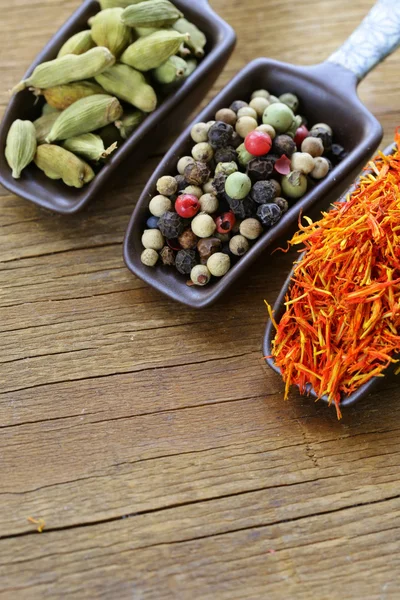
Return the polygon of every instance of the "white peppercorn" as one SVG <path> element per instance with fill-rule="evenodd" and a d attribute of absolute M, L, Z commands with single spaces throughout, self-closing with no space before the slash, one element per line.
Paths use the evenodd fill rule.
<path fill-rule="evenodd" d="M 244 117 L 246 116 L 251 117 L 257 120 L 258 116 L 258 115 L 255 109 L 250 107 L 250 106 L 240 108 L 237 114 L 238 120 L 240 117 Z"/>
<path fill-rule="evenodd" d="M 208 124 L 207 124 L 203 122 L 199 122 L 192 127 L 191 132 L 191 136 L 193 141 L 197 143 L 206 142 L 207 142 L 208 138 L 208 132 L 209 128 Z"/>
<path fill-rule="evenodd" d="M 178 162 L 177 167 L 178 172 L 180 175 L 184 175 L 184 172 L 187 166 L 195 163 L 195 161 L 193 157 L 186 156 L 181 158 Z"/>
<path fill-rule="evenodd" d="M 190 185 L 188 186 L 182 190 L 182 194 L 187 194 L 197 196 L 195 197 L 200 198 L 202 196 L 203 192 L 202 188 L 200 186 Z"/>
<path fill-rule="evenodd" d="M 190 278 L 194 285 L 203 286 L 209 283 L 211 276 L 210 272 L 206 265 L 197 265 L 191 269 Z"/>
<path fill-rule="evenodd" d="M 237 120 L 237 116 L 235 112 L 232 110 L 228 108 L 223 108 L 218 111 L 215 116 L 215 120 L 218 121 L 222 121 L 230 125 L 234 126 Z"/>
<path fill-rule="evenodd" d="M 250 132 L 254 130 L 258 127 L 257 119 L 249 116 L 244 116 L 239 118 L 236 124 L 235 128 L 237 133 L 244 139 Z"/>
<path fill-rule="evenodd" d="M 219 205 L 218 199 L 214 193 L 207 193 L 202 195 L 199 199 L 201 207 L 201 211 L 207 214 L 211 214 L 215 213 L 218 209 Z"/>
<path fill-rule="evenodd" d="M 145 249 L 161 250 L 164 246 L 164 238 L 161 232 L 157 229 L 148 229 L 143 232 L 141 240 L 143 245 Z"/>
<path fill-rule="evenodd" d="M 254 240 L 258 238 L 261 234 L 263 232 L 263 228 L 261 224 L 257 219 L 253 218 L 249 218 L 242 221 L 241 225 L 239 230 L 241 235 L 250 240 Z"/>
<path fill-rule="evenodd" d="M 256 97 L 250 101 L 249 106 L 256 111 L 258 117 L 262 117 L 265 110 L 269 105 L 269 101 L 265 98 L 260 97 Z"/>
<path fill-rule="evenodd" d="M 314 158 L 321 156 L 324 152 L 324 148 L 322 140 L 318 138 L 314 137 L 308 137 L 303 140 L 301 147 L 301 151 L 310 154 Z"/>
<path fill-rule="evenodd" d="M 330 167 L 329 163 L 327 159 L 323 157 L 317 157 L 315 160 L 315 164 L 314 169 L 310 172 L 311 176 L 315 179 L 321 179 L 325 177 L 328 173 L 330 169 Z"/>
<path fill-rule="evenodd" d="M 249 243 L 247 239 L 242 235 L 236 235 L 232 237 L 229 243 L 229 248 L 232 253 L 236 256 L 242 256 L 248 251 L 249 247 Z"/>
<path fill-rule="evenodd" d="M 211 145 L 207 142 L 200 142 L 195 145 L 192 149 L 192 154 L 193 158 L 197 161 L 204 162 L 208 162 L 212 159 L 214 155 L 214 151 Z"/>
<path fill-rule="evenodd" d="M 303 152 L 295 152 L 291 158 L 291 169 L 294 171 L 300 171 L 306 175 L 310 173 L 314 168 L 314 159 L 309 153 Z"/>
<path fill-rule="evenodd" d="M 206 238 L 212 236 L 216 229 L 216 225 L 213 219 L 210 215 L 201 213 L 194 217 L 191 223 L 191 227 L 194 234 L 201 238 Z"/>
<path fill-rule="evenodd" d="M 251 98 L 252 99 L 256 98 L 261 97 L 268 99 L 270 97 L 270 93 L 266 90 L 265 89 L 261 89 L 253 92 Z"/>
<path fill-rule="evenodd" d="M 221 277 L 227 273 L 230 268 L 230 258 L 226 253 L 216 252 L 210 256 L 207 262 L 207 267 L 212 275 L 217 277 Z"/>
<path fill-rule="evenodd" d="M 316 128 L 322 129 L 326 131 L 332 136 L 333 134 L 332 128 L 327 124 L 325 123 L 318 123 L 314 125 L 313 125 L 312 129 L 318 129 Z"/>
<path fill-rule="evenodd" d="M 158 217 L 160 217 L 166 212 L 172 209 L 172 203 L 170 199 L 163 195 L 157 195 L 152 198 L 149 204 L 149 210 L 152 215 Z"/>
<path fill-rule="evenodd" d="M 271 137 L 272 141 L 276 136 L 276 132 L 272 125 L 266 124 L 262 124 L 256 128 L 257 131 L 261 131 L 268 134 Z"/>
<path fill-rule="evenodd" d="M 151 249 L 146 249 L 142 252 L 141 257 L 141 262 L 145 265 L 151 267 L 155 266 L 158 260 L 159 256 L 157 252 L 155 250 Z"/>
<path fill-rule="evenodd" d="M 170 196 L 176 193 L 178 185 L 175 177 L 169 176 L 162 176 L 157 182 L 157 191 L 162 195 L 166 196 Z"/>
<path fill-rule="evenodd" d="M 212 185 L 213 183 L 213 179 L 209 179 L 203 186 L 203 189 L 204 193 L 208 194 L 209 193 L 214 193 L 214 189 Z"/>

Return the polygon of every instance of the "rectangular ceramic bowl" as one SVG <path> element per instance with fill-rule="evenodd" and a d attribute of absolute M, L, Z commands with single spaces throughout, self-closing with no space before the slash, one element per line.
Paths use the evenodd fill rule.
<path fill-rule="evenodd" d="M 377 147 L 382 135 L 382 130 L 376 119 L 366 109 L 355 94 L 356 77 L 348 71 L 333 64 L 325 63 L 311 67 L 298 67 L 267 59 L 256 59 L 238 74 L 193 122 L 179 138 L 164 158 L 145 187 L 131 218 L 124 244 L 124 258 L 129 269 L 144 281 L 169 297 L 191 307 L 201 308 L 210 305 L 228 289 L 270 245 L 275 243 L 296 225 L 300 212 L 312 215 L 318 202 L 322 201 L 323 206 L 327 206 L 345 190 Z M 180 157 L 190 154 L 193 143 L 190 136 L 190 130 L 194 123 L 201 121 L 206 122 L 213 119 L 218 109 L 229 106 L 235 99 L 249 100 L 252 92 L 263 87 L 278 96 L 287 90 L 297 95 L 301 103 L 301 111 L 311 123 L 326 122 L 332 126 L 336 142 L 343 145 L 350 154 L 329 175 L 292 206 L 278 224 L 264 234 L 224 277 L 203 287 L 185 285 L 187 278 L 181 275 L 174 269 L 159 265 L 154 268 L 144 266 L 139 259 L 142 251 L 141 237 L 149 214 L 148 207 L 151 197 L 156 195 L 156 181 L 163 175 L 175 175 L 177 162 Z"/>
<path fill-rule="evenodd" d="M 368 382 L 353 393 L 343 398 L 340 404 L 341 407 L 349 406 L 360 400 L 370 394 L 381 380 L 379 377 L 374 377 Z M 285 311 L 285 297 L 289 290 L 294 271 L 294 267 L 284 284 L 273 307 L 274 317 L 278 324 Z M 264 356 L 270 357 L 272 350 L 272 341 L 275 335 L 275 330 L 271 320 L 269 320 L 266 329 L 264 337 L 263 348 Z M 276 366 L 273 358 L 266 358 L 267 364 L 276 372 L 281 374 L 280 368 Z M 356 187 L 359 180 L 357 180 L 343 195 L 339 200 L 344 201 L 347 195 L 352 193 Z M 386 155 L 393 153 L 395 146 L 392 144 L 383 151 Z M 316 400 L 317 395 L 310 385 L 308 394 Z M 386 371 L 388 373 L 393 372 L 394 366 L 390 365 Z M 328 399 L 326 396 L 320 399 L 328 404 Z M 304 257 L 305 253 L 300 256 L 298 260 L 300 260 Z"/>
<path fill-rule="evenodd" d="M 16 118 L 34 120 L 40 116 L 43 99 L 35 103 L 35 96 L 26 89 L 12 97 L 0 127 L 0 183 L 10 191 L 41 206 L 59 213 L 75 213 L 84 207 L 104 185 L 120 164 L 129 157 L 133 169 L 153 151 L 164 137 L 181 130 L 180 126 L 212 86 L 228 59 L 235 45 L 236 37 L 233 29 L 216 14 L 210 7 L 207 0 L 174 0 L 176 6 L 182 10 L 187 18 L 197 25 L 207 36 L 206 54 L 196 70 L 176 91 L 164 100 L 154 112 L 150 114 L 131 136 L 113 153 L 91 183 L 80 189 L 69 187 L 62 182 L 49 179 L 33 164 L 26 168 L 19 180 L 12 178 L 10 169 L 5 160 L 4 153 L 7 134 L 12 123 Z M 100 10 L 97 0 L 86 0 L 54 36 L 34 61 L 24 77 L 28 77 L 38 64 L 55 58 L 59 50 L 66 40 L 74 34 L 88 27 L 87 20 Z"/>

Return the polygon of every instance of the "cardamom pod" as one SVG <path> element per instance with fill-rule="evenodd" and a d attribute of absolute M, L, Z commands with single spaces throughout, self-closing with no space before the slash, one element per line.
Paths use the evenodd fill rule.
<path fill-rule="evenodd" d="M 58 117 L 60 116 L 61 112 L 56 111 L 41 116 L 33 122 L 36 134 L 36 140 L 38 145 L 45 143 L 45 141 Z"/>
<path fill-rule="evenodd" d="M 196 59 L 188 59 L 187 61 L 186 59 L 187 68 L 186 66 L 185 78 L 189 77 L 196 69 L 198 65 L 198 63 Z"/>
<path fill-rule="evenodd" d="M 142 122 L 144 118 L 144 114 L 138 110 L 133 110 L 135 111 L 124 113 L 121 119 L 115 122 L 115 125 L 118 129 L 121 136 L 124 140 L 128 138 L 131 134 L 138 126 Z"/>
<path fill-rule="evenodd" d="M 100 4 L 102 10 L 109 8 L 120 7 L 125 8 L 133 4 L 138 4 L 138 3 L 146 1 L 147 0 L 99 0 Z"/>
<path fill-rule="evenodd" d="M 59 110 L 63 110 L 78 100 L 82 98 L 97 94 L 101 94 L 105 92 L 98 84 L 87 81 L 83 81 L 81 82 L 77 82 L 56 86 L 42 90 L 34 90 L 34 93 L 38 94 L 42 93 L 48 104 L 55 109 Z"/>
<path fill-rule="evenodd" d="M 117 143 L 115 142 L 107 148 L 105 148 L 102 138 L 98 135 L 91 133 L 87 133 L 76 137 L 70 138 L 63 142 L 62 147 L 71 152 L 79 155 L 88 160 L 97 161 L 107 158 L 117 147 Z"/>
<path fill-rule="evenodd" d="M 47 103 L 45 103 L 42 108 L 42 116 L 53 113 L 56 113 L 60 112 L 60 111 L 49 104 Z"/>
<path fill-rule="evenodd" d="M 171 25 L 181 17 L 184 15 L 168 0 L 153 0 L 131 5 L 124 9 L 121 17 L 123 22 L 131 27 L 163 27 Z"/>
<path fill-rule="evenodd" d="M 159 67 L 152 72 L 153 76 L 158 83 L 163 84 L 169 84 L 174 83 L 178 81 L 184 77 L 187 69 L 187 65 L 186 61 L 178 56 L 173 55 L 165 62 Z"/>
<path fill-rule="evenodd" d="M 148 85 L 143 74 L 124 64 L 116 64 L 99 75 L 95 79 L 107 92 L 119 98 L 148 113 L 154 111 L 157 105 L 157 98 L 156 93 L 152 87 Z"/>
<path fill-rule="evenodd" d="M 120 20 L 124 9 L 116 7 L 103 10 L 96 14 L 91 23 L 91 31 L 92 37 L 98 46 L 107 47 L 115 57 L 118 57 L 132 41 L 133 33 L 131 29 Z"/>
<path fill-rule="evenodd" d="M 20 178 L 21 173 L 24 168 L 31 163 L 35 155 L 37 146 L 36 139 L 36 134 L 34 126 L 31 121 L 25 121 L 18 119 L 12 123 L 7 136 L 5 151 L 5 157 L 9 166 L 12 170 L 12 177 L 16 179 Z"/>
<path fill-rule="evenodd" d="M 94 178 L 95 174 L 92 168 L 85 162 L 67 150 L 59 146 L 55 145 L 43 144 L 37 148 L 34 160 L 35 164 L 51 179 L 62 179 L 65 184 L 72 187 L 81 188 L 84 184 L 89 182 Z"/>
<path fill-rule="evenodd" d="M 27 79 L 23 80 L 13 88 L 12 93 L 19 92 L 27 87 L 42 88 L 48 88 L 77 81 L 84 80 L 95 76 L 110 66 L 115 63 L 115 58 L 111 53 L 108 48 L 101 47 L 97 47 L 89 50 L 83 54 L 79 55 L 69 54 L 41 64 L 36 67 L 33 72 Z"/>
<path fill-rule="evenodd" d="M 190 22 L 185 18 L 181 18 L 172 25 L 173 29 L 180 33 L 185 33 L 190 35 L 189 39 L 186 43 L 189 48 L 193 51 L 194 55 L 198 58 L 202 58 L 205 55 L 204 48 L 207 42 L 206 37 L 203 32 L 198 29 L 197 26 Z"/>
<path fill-rule="evenodd" d="M 77 101 L 62 112 L 58 117 L 46 138 L 48 144 L 57 140 L 63 140 L 94 131 L 110 123 L 115 121 L 121 117 L 123 110 L 117 98 L 103 94 L 99 94 L 83 98 Z"/>
<path fill-rule="evenodd" d="M 59 51 L 57 57 L 61 57 L 69 54 L 80 55 L 95 47 L 96 45 L 92 38 L 90 30 L 85 30 L 77 33 L 67 40 L 63 45 Z"/>
<path fill-rule="evenodd" d="M 120 57 L 120 61 L 140 71 L 146 71 L 157 68 L 163 64 L 167 59 L 178 51 L 182 42 L 187 40 L 186 34 L 180 34 L 174 31 L 161 30 L 138 40 L 129 46 Z"/>
<path fill-rule="evenodd" d="M 191 51 L 186 47 L 184 43 L 182 43 L 177 54 L 183 58 L 187 58 L 191 53 Z"/>
<path fill-rule="evenodd" d="M 133 29 L 135 33 L 138 38 L 147 36 L 160 30 L 158 29 L 160 28 L 152 27 L 137 27 Z"/>

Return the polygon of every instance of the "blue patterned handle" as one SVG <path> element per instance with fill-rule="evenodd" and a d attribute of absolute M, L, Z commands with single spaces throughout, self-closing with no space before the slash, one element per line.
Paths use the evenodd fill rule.
<path fill-rule="evenodd" d="M 360 81 L 364 76 L 400 45 L 400 0 L 378 0 L 369 13 L 359 26 L 339 49 L 329 57 L 328 61 L 342 66 L 354 73 Z"/>

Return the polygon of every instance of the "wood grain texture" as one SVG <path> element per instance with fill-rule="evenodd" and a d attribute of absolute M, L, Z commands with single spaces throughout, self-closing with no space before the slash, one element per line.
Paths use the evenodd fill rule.
<path fill-rule="evenodd" d="M 129 273 L 123 264 L 121 243 L 132 210 L 144 184 L 168 145 L 167 141 L 137 174 L 123 167 L 105 191 L 83 214 L 66 217 L 52 215 L 0 189 L 0 600 L 78 599 L 127 600 L 359 600 L 397 600 L 400 596 L 400 462 L 398 381 L 392 376 L 365 402 L 345 411 L 339 424 L 333 411 L 293 392 L 289 402 L 282 402 L 283 384 L 262 362 L 261 343 L 266 317 L 263 298 L 273 302 L 295 255 L 266 254 L 217 305 L 199 313 L 166 300 Z M 283 0 L 212 0 L 213 7 L 238 30 L 238 48 L 203 105 L 246 63 L 260 55 L 300 64 L 322 61 L 341 44 L 371 6 L 373 0 L 311 0 L 306 4 Z M 8 101 L 8 92 L 43 45 L 78 5 L 77 0 L 13 1 L 0 0 L 3 27 L 0 38 L 1 112 Z M 360 97 L 384 125 L 386 146 L 400 122 L 399 52 L 376 69 L 360 86 Z M 41 535 L 27 517 L 45 520 L 45 531 Z"/>

